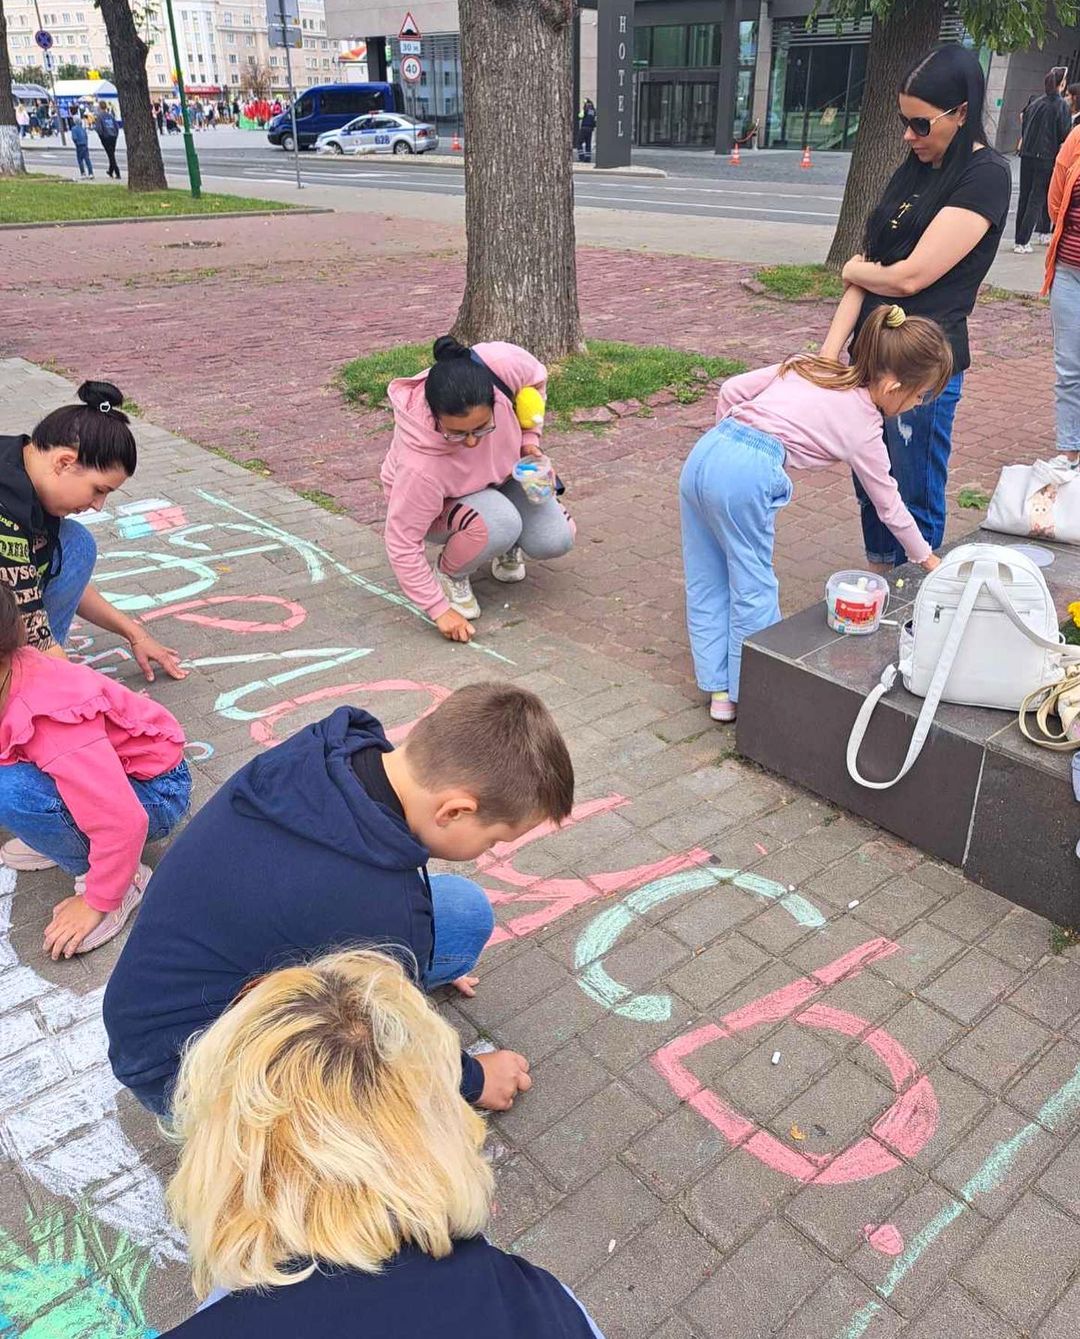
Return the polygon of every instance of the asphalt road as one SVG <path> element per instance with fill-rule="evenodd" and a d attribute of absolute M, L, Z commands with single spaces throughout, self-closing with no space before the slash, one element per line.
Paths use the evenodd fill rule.
<path fill-rule="evenodd" d="M 760 179 L 749 164 L 746 177 L 740 177 L 721 159 L 712 175 L 710 161 L 703 156 L 686 165 L 696 174 L 655 179 L 575 176 L 576 201 L 581 206 L 626 211 L 646 211 L 698 217 L 759 219 L 763 221 L 829 225 L 836 220 L 844 187 L 836 182 L 836 169 L 822 171 L 825 181 L 798 170 L 798 156 L 783 155 L 800 180 Z M 389 190 L 456 196 L 465 194 L 462 168 L 397 163 L 391 157 L 332 159 L 309 152 L 301 154 L 301 174 L 308 183 L 347 189 Z M 214 133 L 205 131 L 195 139 L 203 176 L 211 185 L 214 178 L 285 183 L 295 180 L 292 156 L 259 140 L 231 143 L 214 144 Z M 33 149 L 27 157 L 49 169 L 73 164 L 74 151 L 57 146 Z M 166 168 L 170 175 L 184 173 L 183 141 L 176 137 L 161 141 Z M 104 175 L 104 155 L 92 140 L 91 151 L 96 171 Z M 679 155 L 667 153 L 661 161 L 666 170 L 679 169 Z M 641 156 L 644 165 L 661 164 L 659 155 Z M 769 167 L 775 175 L 780 154 Z M 118 155 L 123 166 L 123 144 Z"/>

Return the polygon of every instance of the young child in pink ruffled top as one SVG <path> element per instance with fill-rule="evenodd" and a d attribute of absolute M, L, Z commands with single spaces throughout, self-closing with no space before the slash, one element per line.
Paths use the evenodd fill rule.
<path fill-rule="evenodd" d="M 0 584 L 0 825 L 15 835 L 0 850 L 1 864 L 17 870 L 40 870 L 58 866 L 75 877 L 74 893 L 57 904 L 44 934 L 44 949 L 55 959 L 93 950 L 118 935 L 141 901 L 151 871 L 140 862 L 145 841 L 166 838 L 188 812 L 192 780 L 183 756 L 184 734 L 167 709 L 88 668 L 26 646 L 24 625 L 10 587 Z"/>

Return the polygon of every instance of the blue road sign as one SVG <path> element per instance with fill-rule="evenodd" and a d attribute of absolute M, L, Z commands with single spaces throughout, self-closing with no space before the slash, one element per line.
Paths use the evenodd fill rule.
<path fill-rule="evenodd" d="M 35 33 L 34 41 L 43 51 L 47 51 L 54 45 L 54 40 L 51 34 L 45 30 L 40 30 Z"/>

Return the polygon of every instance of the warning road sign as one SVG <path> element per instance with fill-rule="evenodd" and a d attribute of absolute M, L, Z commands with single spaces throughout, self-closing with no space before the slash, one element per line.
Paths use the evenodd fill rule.
<path fill-rule="evenodd" d="M 419 39 L 422 35 L 416 22 L 411 13 L 407 12 L 402 24 L 399 34 L 399 38 L 410 38 Z"/>

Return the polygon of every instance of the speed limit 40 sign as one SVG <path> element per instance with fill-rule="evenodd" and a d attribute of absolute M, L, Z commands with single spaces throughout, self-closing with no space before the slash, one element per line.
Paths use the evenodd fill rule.
<path fill-rule="evenodd" d="M 408 83 L 417 83 L 421 80 L 422 68 L 420 59 L 415 56 L 406 56 L 401 63 L 401 70 L 402 78 Z"/>

